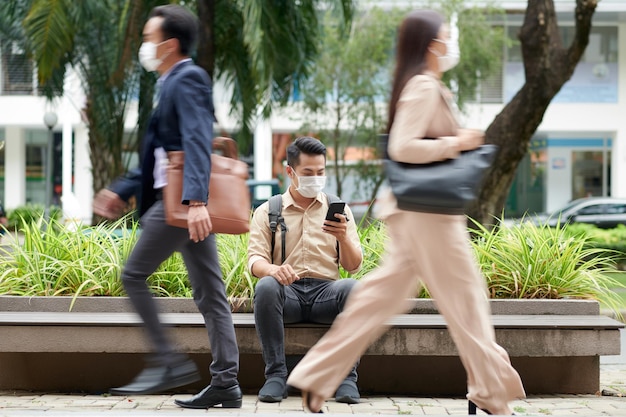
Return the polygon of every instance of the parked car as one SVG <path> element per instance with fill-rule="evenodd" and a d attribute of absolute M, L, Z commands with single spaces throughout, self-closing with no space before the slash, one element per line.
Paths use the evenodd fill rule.
<path fill-rule="evenodd" d="M 556 226 L 557 224 L 580 223 L 592 224 L 600 228 L 613 228 L 620 224 L 626 225 L 626 198 L 596 197 L 591 197 L 574 200 L 562 208 L 552 213 L 535 214 L 527 219 L 537 224 L 546 224 L 552 227 Z"/>

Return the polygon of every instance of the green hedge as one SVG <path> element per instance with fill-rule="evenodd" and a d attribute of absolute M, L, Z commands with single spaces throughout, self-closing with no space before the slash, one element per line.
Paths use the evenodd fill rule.
<path fill-rule="evenodd" d="M 621 302 L 612 289 L 624 286 L 611 278 L 606 272 L 614 270 L 614 260 L 605 250 L 593 247 L 599 241 L 591 229 L 567 227 L 555 229 L 525 223 L 514 227 L 503 227 L 487 230 L 478 225 L 472 244 L 492 298 L 569 298 L 594 299 L 617 311 Z M 0 294 L 29 296 L 40 295 L 73 295 L 118 296 L 124 294 L 120 279 L 121 268 L 131 251 L 140 231 L 138 224 L 126 218 L 114 223 L 90 227 L 85 226 L 73 231 L 63 227 L 54 219 L 48 227 L 40 217 L 33 223 L 25 223 L 21 229 L 24 237 L 22 246 L 16 240 L 0 258 Z M 247 235 L 217 235 L 219 259 L 229 297 L 252 297 L 257 279 L 247 271 Z M 157 296 L 191 297 L 191 291 L 182 257 L 176 252 L 148 279 L 152 289 Z M 387 237 L 383 223 L 374 222 L 358 230 L 365 254 L 362 269 L 353 277 L 360 278 L 377 266 L 383 253 Z M 428 297 L 425 288 L 419 296 Z M 344 271 L 340 271 L 343 277 L 349 275 Z"/>
<path fill-rule="evenodd" d="M 572 224 L 565 227 L 565 233 L 571 236 L 585 238 L 586 246 L 591 248 L 602 249 L 606 249 L 606 255 L 611 256 L 618 262 L 623 264 L 626 263 L 626 225 L 619 225 L 615 228 L 611 229 L 601 229 L 592 225 L 582 224 Z"/>
<path fill-rule="evenodd" d="M 8 222 L 7 229 L 12 230 L 19 230 L 25 227 L 25 225 L 34 223 L 43 218 L 44 212 L 44 205 L 38 204 L 26 204 L 28 205 L 21 206 L 7 212 L 7 218 Z M 52 219 L 60 220 L 62 215 L 62 210 L 57 206 L 51 206 L 50 214 Z"/>

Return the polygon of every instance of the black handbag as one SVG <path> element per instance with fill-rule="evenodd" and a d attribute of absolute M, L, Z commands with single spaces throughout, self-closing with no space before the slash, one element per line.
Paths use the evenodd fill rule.
<path fill-rule="evenodd" d="M 492 163 L 497 150 L 497 145 L 485 144 L 474 150 L 461 152 L 458 158 L 423 164 L 414 164 L 398 162 L 389 158 L 387 152 L 387 143 L 388 135 L 381 135 L 381 149 L 385 158 L 385 172 L 393 193 L 396 198 L 398 208 L 403 210 L 444 214 L 462 214 L 469 203 L 476 199 L 478 190 L 486 170 Z"/>

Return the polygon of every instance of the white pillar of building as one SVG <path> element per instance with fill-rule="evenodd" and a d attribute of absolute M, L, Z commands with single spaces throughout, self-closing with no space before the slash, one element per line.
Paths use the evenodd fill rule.
<path fill-rule="evenodd" d="M 64 196 L 73 191 L 72 186 L 72 156 L 73 152 L 72 133 L 73 132 L 70 111 L 71 111 L 65 103 L 63 104 L 60 117 L 62 129 L 62 195 Z"/>
<path fill-rule="evenodd" d="M 92 168 L 90 158 L 88 129 L 82 122 L 74 126 L 74 163 L 75 169 L 74 190 L 74 194 L 80 206 L 81 216 L 81 220 L 87 224 L 91 224 L 92 216 L 93 187 Z"/>
<path fill-rule="evenodd" d="M 259 180 L 272 180 L 273 153 L 272 132 L 270 121 L 260 116 L 257 123 L 254 133 L 254 179 Z M 257 187 L 255 198 L 262 199 L 271 197 L 271 187 Z"/>
<path fill-rule="evenodd" d="M 626 117 L 618 117 L 615 122 L 618 124 L 613 142 L 611 168 L 611 192 L 613 197 L 626 197 Z M 626 69 L 626 23 L 619 23 L 618 28 L 618 45 L 620 45 L 620 52 L 618 55 L 618 68 L 620 68 L 618 82 L 618 105 L 622 108 L 626 108 L 626 72 L 622 69 Z"/>
<path fill-rule="evenodd" d="M 9 210 L 14 209 L 25 204 L 26 200 L 26 148 L 24 136 L 24 129 L 17 126 L 5 126 L 5 160 L 4 203 L 5 209 Z"/>

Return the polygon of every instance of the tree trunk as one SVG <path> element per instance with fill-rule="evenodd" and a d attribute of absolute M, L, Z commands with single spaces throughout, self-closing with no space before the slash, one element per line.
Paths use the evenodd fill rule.
<path fill-rule="evenodd" d="M 118 114 L 111 114 L 109 119 L 103 122 L 102 114 L 112 107 L 104 105 L 103 102 L 113 102 L 119 104 L 115 99 L 114 94 L 104 98 L 101 91 L 97 93 L 90 91 L 87 97 L 94 97 L 99 93 L 101 99 L 100 103 L 96 104 L 89 98 L 85 107 L 85 115 L 89 131 L 89 139 L 90 159 L 92 166 L 92 174 L 94 195 L 100 190 L 110 185 L 113 180 L 125 172 L 122 162 L 122 145 L 124 133 L 124 121 L 123 112 Z"/>
<path fill-rule="evenodd" d="M 197 64 L 206 70 L 210 77 L 213 78 L 215 62 L 214 39 L 214 25 L 213 25 L 215 13 L 215 0 L 197 0 L 197 7 L 199 22 L 199 33 L 197 57 Z"/>
<path fill-rule="evenodd" d="M 521 43 L 526 81 L 521 89 L 496 117 L 486 131 L 486 142 L 498 145 L 499 151 L 492 167 L 488 171 L 477 200 L 468 211 L 468 215 L 484 225 L 489 225 L 495 222 L 494 216 L 501 217 L 507 197 L 519 163 L 527 153 L 532 136 L 540 124 L 551 101 L 561 88 L 571 77 L 588 43 L 592 17 L 599 0 L 576 0 L 575 20 L 576 24 L 575 37 L 570 47 L 564 47 L 561 39 L 553 0 L 529 0 L 523 25 L 518 36 Z"/>

